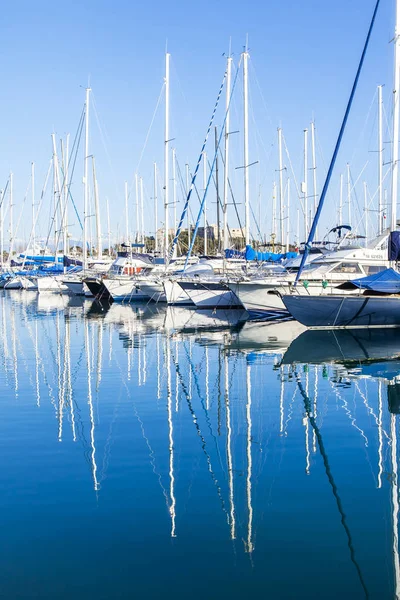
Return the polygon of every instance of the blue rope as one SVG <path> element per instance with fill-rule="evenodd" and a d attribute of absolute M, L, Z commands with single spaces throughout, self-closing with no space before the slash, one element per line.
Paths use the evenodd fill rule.
<path fill-rule="evenodd" d="M 362 53 L 358 68 L 344 116 L 336 144 L 324 185 L 316 212 L 301 261 L 300 267 L 296 276 L 295 285 L 297 284 L 302 272 L 313 241 L 323 205 L 337 157 L 348 118 L 358 83 L 372 31 L 380 2 L 380 0 L 377 0 Z"/>
<path fill-rule="evenodd" d="M 195 171 L 193 175 L 189 191 L 186 200 L 175 236 L 168 256 L 168 263 L 172 258 L 174 249 L 179 237 L 185 217 L 187 212 L 188 206 L 198 172 L 202 159 L 204 150 L 210 133 L 216 112 L 220 99 L 227 74 L 226 69 L 223 78 L 219 91 L 212 115 L 210 121 L 203 144 L 198 160 Z"/>
<path fill-rule="evenodd" d="M 187 265 L 193 249 L 199 227 L 200 219 L 204 209 L 204 206 L 207 195 L 211 180 L 212 180 L 214 167 L 216 162 L 221 141 L 224 133 L 225 125 L 231 102 L 233 94 L 236 84 L 239 72 L 239 69 L 237 69 L 231 92 L 227 109 L 224 118 L 221 129 L 210 170 L 210 171 L 203 197 L 199 210 L 197 218 L 194 232 L 192 238 L 190 247 L 185 261 L 184 270 L 186 270 Z M 204 149 L 204 145 L 202 151 L 202 153 Z M 220 92 L 223 90 L 221 88 Z M 201 154 L 200 157 L 201 160 Z"/>

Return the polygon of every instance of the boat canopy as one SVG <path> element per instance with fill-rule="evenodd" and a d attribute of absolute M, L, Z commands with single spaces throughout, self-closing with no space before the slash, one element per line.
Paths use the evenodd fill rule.
<path fill-rule="evenodd" d="M 346 282 L 337 287 L 336 289 L 362 289 L 380 293 L 392 294 L 396 294 L 400 293 L 400 273 L 391 268 L 389 268 L 372 275 Z"/>
<path fill-rule="evenodd" d="M 249 245 L 247 244 L 245 254 L 245 259 L 249 261 L 251 260 L 268 261 L 275 262 L 279 261 L 283 259 L 291 259 L 297 256 L 296 252 L 279 253 L 265 252 L 259 252 L 255 250 Z"/>

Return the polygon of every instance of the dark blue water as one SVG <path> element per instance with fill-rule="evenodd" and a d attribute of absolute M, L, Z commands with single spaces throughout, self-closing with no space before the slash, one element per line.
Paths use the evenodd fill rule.
<path fill-rule="evenodd" d="M 398 557 L 398 387 L 400 333 L 366 334 L 302 337 L 289 344 L 301 331 L 290 325 L 240 324 L 239 316 L 133 306 L 112 306 L 108 311 L 92 303 L 22 292 L 2 293 L 0 303 L 0 598 L 71 598 L 136 598 L 215 599 L 269 598 L 276 599 L 396 598 L 400 588 Z"/>

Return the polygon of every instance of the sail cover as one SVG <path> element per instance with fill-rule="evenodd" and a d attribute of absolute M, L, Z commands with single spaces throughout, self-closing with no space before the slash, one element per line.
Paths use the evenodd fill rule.
<path fill-rule="evenodd" d="M 336 289 L 361 289 L 368 290 L 380 293 L 395 294 L 400 293 L 400 273 L 391 268 L 388 268 L 376 274 L 346 282 L 337 287 Z"/>
<path fill-rule="evenodd" d="M 275 262 L 279 261 L 283 259 L 295 258 L 298 254 L 294 252 L 281 253 L 263 252 L 257 252 L 249 245 L 246 246 L 245 256 L 246 260 L 250 260 L 269 261 Z"/>

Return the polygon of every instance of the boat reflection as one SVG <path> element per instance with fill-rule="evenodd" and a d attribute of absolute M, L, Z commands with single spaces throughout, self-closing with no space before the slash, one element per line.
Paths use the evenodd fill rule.
<path fill-rule="evenodd" d="M 398 515 L 397 416 L 400 412 L 400 333 L 397 329 L 306 331 L 294 321 L 267 323 L 243 322 L 240 311 L 202 311 L 181 307 L 161 307 L 150 304 L 104 305 L 84 299 L 66 303 L 55 295 L 41 295 L 40 302 L 0 298 L 0 366 L 3 384 L 12 400 L 12 410 L 19 410 L 23 401 L 42 419 L 51 411 L 46 435 L 65 450 L 71 443 L 85 461 L 85 485 L 91 496 L 104 502 L 116 479 L 106 477 L 108 469 L 122 478 L 132 465 L 153 490 L 154 507 L 161 500 L 166 534 L 180 542 L 187 534 L 191 502 L 197 502 L 196 511 L 204 510 L 204 525 L 211 514 L 217 531 L 253 566 L 272 541 L 267 530 L 280 515 L 279 500 L 291 508 L 288 491 L 301 484 L 304 502 L 313 502 L 315 489 L 329 490 L 329 524 L 342 529 L 339 538 L 341 560 L 348 563 L 364 597 L 372 580 L 366 567 L 368 558 L 360 541 L 353 497 L 357 492 L 346 487 L 345 473 L 354 456 L 368 464 L 362 490 L 383 495 L 392 515 L 384 535 L 390 535 L 394 590 L 399 590 Z M 346 465 L 339 461 L 334 428 L 346 443 Z M 290 512 L 295 539 L 299 507 Z M 273 495 L 280 484 L 284 493 L 277 502 Z M 118 425 L 126 427 L 124 437 L 116 433 Z M 114 456 L 111 451 L 114 444 L 119 447 Z"/>

